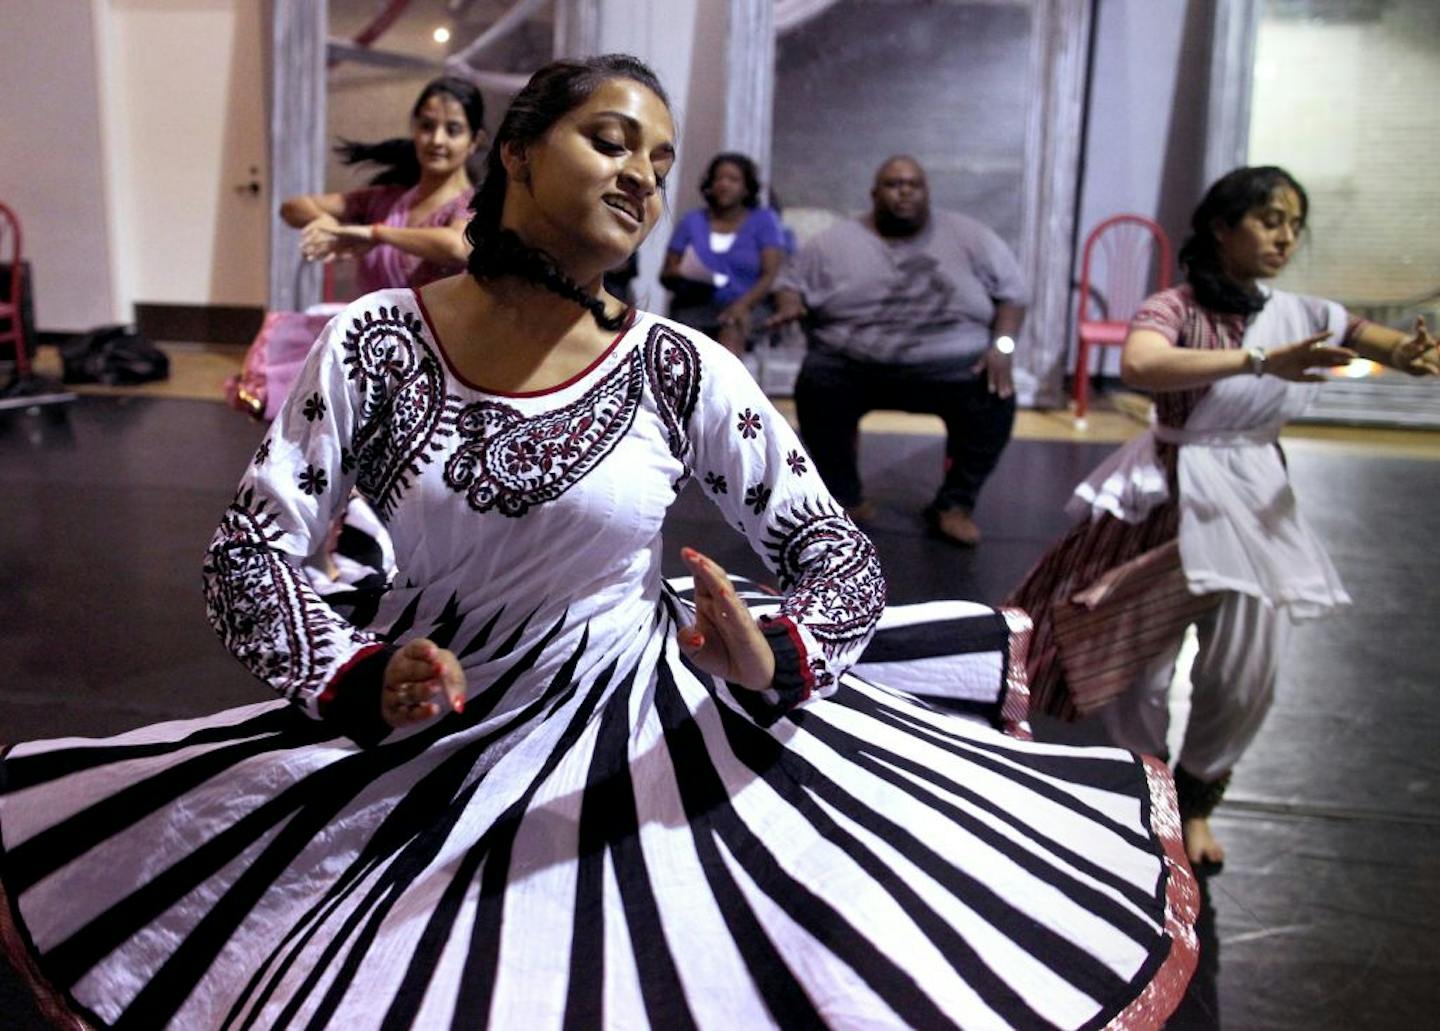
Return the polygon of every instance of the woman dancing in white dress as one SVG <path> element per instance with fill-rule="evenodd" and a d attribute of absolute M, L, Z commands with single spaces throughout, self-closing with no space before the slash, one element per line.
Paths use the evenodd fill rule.
<path fill-rule="evenodd" d="M 547 65 L 516 98 L 499 131 L 471 226 L 471 275 L 363 297 L 332 322 L 228 508 L 205 562 L 207 600 L 215 627 L 236 656 L 286 699 L 100 740 L 61 739 L 13 746 L 0 769 L 0 871 L 27 964 L 90 1022 L 119 1027 L 753 1027 L 1158 1025 L 1177 1002 L 1194 962 L 1195 886 L 1182 857 L 1169 774 L 1125 751 L 1036 745 L 845 673 L 873 635 L 886 593 L 873 548 L 829 497 L 797 439 L 732 354 L 681 326 L 619 306 L 599 285 L 656 224 L 674 151 L 672 115 L 654 74 L 629 57 Z M 661 521 L 678 490 L 693 478 L 776 571 L 783 591 L 758 621 L 714 562 L 686 548 L 695 581 L 693 605 L 661 579 Z M 395 542 L 399 572 L 391 589 L 349 623 L 336 617 L 298 571 L 352 485 L 380 512 Z"/>

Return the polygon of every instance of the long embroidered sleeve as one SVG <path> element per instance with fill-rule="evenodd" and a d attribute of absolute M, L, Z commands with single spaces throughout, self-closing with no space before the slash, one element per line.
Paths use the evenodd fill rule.
<path fill-rule="evenodd" d="M 316 717 L 322 692 L 345 666 L 381 639 L 349 624 L 318 596 L 300 566 L 319 549 L 356 480 L 355 440 L 365 437 L 366 424 L 392 400 L 388 387 L 412 375 L 407 349 L 394 348 L 388 384 L 368 374 L 357 359 L 357 344 L 383 339 L 384 308 L 378 320 L 368 311 L 359 320 L 344 312 L 333 320 L 318 340 L 285 405 L 255 455 L 207 551 L 203 569 L 207 616 L 226 646 L 253 674 Z M 402 323 L 408 317 L 395 308 L 392 315 Z"/>
<path fill-rule="evenodd" d="M 692 427 L 694 435 L 693 469 L 707 495 L 745 536 L 780 580 L 784 598 L 777 614 L 766 621 L 765 634 L 776 654 L 775 701 L 787 706 L 832 692 L 837 677 L 858 658 L 874 631 L 885 602 L 886 587 L 874 547 L 831 496 L 792 428 L 765 396 L 743 365 L 719 346 L 708 348 Z"/>

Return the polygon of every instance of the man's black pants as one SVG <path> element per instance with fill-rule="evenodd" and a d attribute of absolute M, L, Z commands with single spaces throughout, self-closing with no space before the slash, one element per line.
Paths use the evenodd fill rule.
<path fill-rule="evenodd" d="M 861 362 L 841 356 L 810 351 L 805 358 L 795 386 L 795 398 L 802 437 L 826 485 L 839 503 L 852 508 L 864 499 L 857 466 L 859 420 L 868 411 L 883 409 L 939 415 L 946 427 L 944 480 L 933 504 L 937 511 L 958 507 L 973 510 L 982 485 L 996 465 L 1013 429 L 1016 407 L 1014 397 L 1003 399 L 989 390 L 986 377 L 970 372 L 970 362 L 913 366 Z"/>

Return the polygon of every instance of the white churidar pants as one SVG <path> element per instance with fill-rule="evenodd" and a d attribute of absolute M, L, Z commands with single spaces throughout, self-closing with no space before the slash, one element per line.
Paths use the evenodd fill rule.
<path fill-rule="evenodd" d="M 1251 595 L 1225 591 L 1218 606 L 1197 623 L 1199 648 L 1191 671 L 1192 699 L 1179 759 L 1185 770 L 1202 781 L 1214 781 L 1233 769 L 1258 732 L 1273 701 L 1281 659 L 1293 628 L 1289 615 Z M 1145 754 L 1165 755 L 1169 717 L 1168 695 L 1182 639 L 1178 639 L 1139 676 L 1129 690 L 1099 711 L 1104 725 L 1114 744 Z"/>

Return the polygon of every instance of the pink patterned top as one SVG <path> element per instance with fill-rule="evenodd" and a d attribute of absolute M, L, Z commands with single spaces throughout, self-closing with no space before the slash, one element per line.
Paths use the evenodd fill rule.
<path fill-rule="evenodd" d="M 444 265 L 424 260 L 392 246 L 378 245 L 366 252 L 357 262 L 356 285 L 361 294 L 406 286 L 417 288 L 463 270 L 463 266 Z M 342 221 L 368 225 L 377 223 L 396 227 L 407 227 L 417 188 L 394 185 L 368 187 L 346 193 Z M 462 192 L 412 228 L 447 227 L 457 216 L 467 212 L 474 192 L 472 188 Z"/>
<path fill-rule="evenodd" d="M 1200 350 L 1240 348 L 1249 320 L 1241 314 L 1216 312 L 1201 306 L 1188 283 L 1150 295 L 1133 317 L 1130 328 L 1155 331 L 1176 346 Z M 1209 390 L 1207 385 L 1190 390 L 1156 392 L 1154 400 L 1157 421 L 1163 425 L 1176 428 L 1184 427 L 1192 411 Z M 1343 340 L 1351 341 L 1365 321 L 1357 316 L 1349 315 Z"/>

